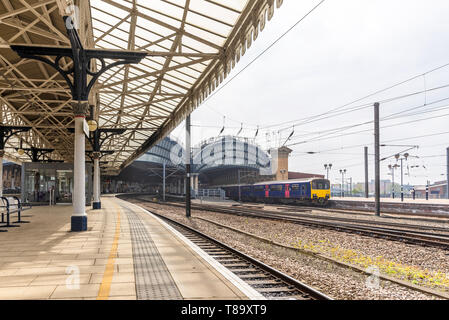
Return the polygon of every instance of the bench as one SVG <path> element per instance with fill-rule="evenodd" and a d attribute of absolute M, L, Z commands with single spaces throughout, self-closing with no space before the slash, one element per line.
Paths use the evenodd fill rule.
<path fill-rule="evenodd" d="M 10 218 L 11 214 L 17 214 L 18 220 L 12 223 L 29 223 L 29 221 L 22 221 L 21 216 L 22 211 L 26 210 L 31 209 L 31 205 L 24 206 L 18 197 L 15 196 L 9 197 L 2 196 L 1 199 L 3 204 L 0 208 L 2 208 L 1 215 L 1 221 L 0 223 L 4 223 L 6 225 L 1 225 L 0 228 L 18 227 L 18 225 L 11 224 L 11 220 Z M 4 220 L 6 215 L 6 221 Z M 0 230 L 4 232 L 5 230 Z"/>

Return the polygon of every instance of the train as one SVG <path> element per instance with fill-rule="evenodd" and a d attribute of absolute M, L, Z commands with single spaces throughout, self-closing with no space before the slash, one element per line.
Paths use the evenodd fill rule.
<path fill-rule="evenodd" d="M 228 198 L 236 201 L 251 202 L 279 203 L 292 204 L 315 205 L 326 206 L 330 199 L 331 193 L 329 180 L 320 178 L 310 178 L 306 179 L 299 179 L 284 181 L 276 181 L 257 183 L 252 185 L 228 186 L 222 187 L 225 191 Z"/>

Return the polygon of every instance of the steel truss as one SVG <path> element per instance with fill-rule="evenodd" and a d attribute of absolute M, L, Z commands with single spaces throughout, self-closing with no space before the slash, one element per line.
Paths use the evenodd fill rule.
<path fill-rule="evenodd" d="M 240 1 L 192 0 L 179 1 L 171 0 L 143 1 L 138 0 L 0 0 L 0 122 L 6 125 L 25 126 L 33 128 L 28 132 L 11 137 L 5 146 L 6 156 L 18 161 L 26 161 L 26 156 L 18 156 L 15 150 L 21 140 L 28 147 L 54 149 L 50 157 L 55 160 L 73 161 L 73 135 L 66 129 L 74 126 L 71 104 L 73 89 L 68 83 L 74 83 L 76 77 L 70 73 L 75 57 L 62 49 L 72 47 L 71 39 L 67 33 L 63 16 L 72 16 L 76 24 L 80 45 L 90 52 L 109 50 L 115 52 L 146 53 L 140 64 L 118 65 L 117 60 L 93 55 L 89 56 L 86 62 L 91 64 L 93 70 L 87 76 L 89 83 L 95 76 L 98 80 L 88 96 L 89 104 L 95 105 L 94 116 L 101 128 L 108 129 L 127 128 L 125 134 L 108 136 L 102 145 L 102 151 L 116 151 L 105 155 L 106 169 L 109 174 L 116 174 L 174 129 L 221 84 L 273 15 L 275 7 L 280 7 L 282 0 L 244 0 Z M 49 61 L 21 59 L 10 47 L 20 48 L 28 46 L 44 46 L 53 51 L 41 56 Z M 113 68 L 105 67 L 115 64 Z"/>

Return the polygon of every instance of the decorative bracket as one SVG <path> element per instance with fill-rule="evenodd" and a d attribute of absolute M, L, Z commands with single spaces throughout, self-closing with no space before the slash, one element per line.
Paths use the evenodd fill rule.
<path fill-rule="evenodd" d="M 126 130 L 127 129 L 113 128 L 101 128 L 91 132 L 90 136 L 88 139 L 93 149 L 93 151 L 99 152 L 104 142 L 109 138 L 115 135 L 123 134 Z"/>
<path fill-rule="evenodd" d="M 105 50 L 96 50 L 84 49 L 78 34 L 72 20 L 67 16 L 63 16 L 64 22 L 71 45 L 71 48 L 67 47 L 51 47 L 18 45 L 9 46 L 22 58 L 38 60 L 47 64 L 56 69 L 65 80 L 70 88 L 73 100 L 78 101 L 87 101 L 89 96 L 90 91 L 95 83 L 102 74 L 113 67 L 126 64 L 139 63 L 147 54 L 144 52 Z M 60 64 L 61 58 L 68 58 L 73 61 L 73 65 L 66 71 Z M 101 66 L 100 70 L 96 72 L 92 71 L 92 59 L 100 60 Z M 105 60 L 107 59 L 119 60 L 108 64 Z M 55 56 L 54 60 L 47 58 L 47 56 Z M 93 77 L 88 82 L 88 76 Z"/>
<path fill-rule="evenodd" d="M 6 143 L 10 137 L 11 137 L 21 132 L 26 132 L 32 129 L 31 127 L 19 126 L 10 126 L 0 125 L 0 150 L 4 150 Z"/>
<path fill-rule="evenodd" d="M 100 160 L 106 155 L 110 155 L 114 153 L 116 151 L 110 150 L 104 150 L 100 151 L 86 151 L 86 153 L 93 163 L 95 158 Z"/>
<path fill-rule="evenodd" d="M 44 161 L 43 157 L 47 154 L 52 152 L 56 149 L 37 148 L 33 147 L 29 148 L 22 148 L 23 151 L 24 149 L 25 154 L 27 154 L 33 162 L 44 162 Z M 57 160 L 46 160 L 49 162 L 57 162 Z M 19 150 L 19 148 L 14 148 L 17 150 Z"/>

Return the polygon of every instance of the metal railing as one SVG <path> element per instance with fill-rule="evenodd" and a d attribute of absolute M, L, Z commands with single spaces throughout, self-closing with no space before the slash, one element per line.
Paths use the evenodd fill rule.
<path fill-rule="evenodd" d="M 217 199 L 224 200 L 226 195 L 224 190 L 219 188 L 215 189 L 201 189 L 197 190 L 196 195 L 195 193 L 196 198 L 213 198 Z"/>

